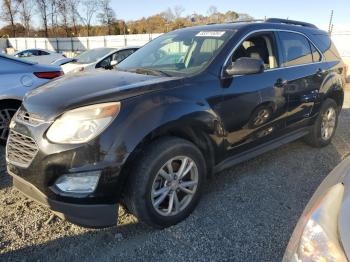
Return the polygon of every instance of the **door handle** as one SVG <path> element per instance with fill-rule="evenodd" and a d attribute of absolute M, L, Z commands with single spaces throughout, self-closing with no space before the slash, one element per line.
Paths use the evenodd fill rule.
<path fill-rule="evenodd" d="M 316 73 L 317 76 L 322 77 L 325 73 L 326 71 L 321 68 L 319 68 Z"/>
<path fill-rule="evenodd" d="M 283 88 L 284 87 L 288 84 L 288 80 L 284 80 L 280 78 L 276 81 L 275 86 L 275 87 L 279 88 Z"/>

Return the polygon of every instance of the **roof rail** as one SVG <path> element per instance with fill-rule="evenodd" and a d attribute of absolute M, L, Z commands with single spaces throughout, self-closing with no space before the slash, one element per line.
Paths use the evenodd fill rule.
<path fill-rule="evenodd" d="M 318 28 L 316 25 L 309 23 L 299 21 L 284 19 L 274 18 L 270 18 L 266 20 L 266 22 L 273 23 L 280 23 L 293 25 L 297 25 L 307 27 L 319 29 Z"/>
<path fill-rule="evenodd" d="M 257 22 L 263 22 L 266 20 L 262 19 L 241 19 L 243 20 L 238 20 L 226 22 L 225 23 L 231 24 L 238 23 L 242 23 Z M 218 24 L 220 23 L 212 22 L 214 23 L 209 23 L 205 25 L 208 25 Z"/>

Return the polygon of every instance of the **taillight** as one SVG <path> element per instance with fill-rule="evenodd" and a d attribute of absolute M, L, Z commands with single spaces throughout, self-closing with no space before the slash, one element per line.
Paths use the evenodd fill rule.
<path fill-rule="evenodd" d="M 35 72 L 34 75 L 39 78 L 46 79 L 53 79 L 61 76 L 64 75 L 63 71 L 54 71 L 52 72 Z"/>

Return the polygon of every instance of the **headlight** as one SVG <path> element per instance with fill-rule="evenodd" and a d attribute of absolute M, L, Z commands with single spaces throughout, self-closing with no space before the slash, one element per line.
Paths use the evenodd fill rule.
<path fill-rule="evenodd" d="M 70 174 L 64 175 L 60 177 L 56 180 L 55 185 L 59 190 L 65 193 L 76 194 L 86 194 L 94 192 L 97 186 L 100 176 L 100 170 L 95 172 L 80 173 L 74 174 Z"/>
<path fill-rule="evenodd" d="M 65 144 L 74 144 L 85 143 L 91 140 L 100 134 L 114 119 L 118 114 L 120 110 L 120 102 L 115 102 L 113 103 L 107 103 L 83 107 L 69 111 L 65 113 L 55 121 L 49 129 L 46 135 L 51 142 Z"/>
<path fill-rule="evenodd" d="M 290 254 L 289 258 L 285 257 L 283 261 L 307 262 L 308 261 L 329 261 L 346 262 L 347 260 L 346 256 L 344 253 L 340 240 L 338 232 L 338 218 L 344 194 L 344 187 L 342 184 L 338 184 L 331 188 L 331 189 L 322 200 L 318 202 L 316 206 L 312 209 L 307 221 L 296 249 L 294 250 L 294 254 Z"/>

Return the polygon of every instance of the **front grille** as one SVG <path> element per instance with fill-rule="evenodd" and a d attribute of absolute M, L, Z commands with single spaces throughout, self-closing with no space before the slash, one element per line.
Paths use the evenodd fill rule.
<path fill-rule="evenodd" d="M 38 152 L 38 148 L 35 141 L 31 138 L 11 130 L 8 138 L 6 150 L 6 157 L 9 162 L 15 165 L 20 166 L 26 168 L 30 165 L 33 160 Z"/>
<path fill-rule="evenodd" d="M 21 109 L 19 109 L 16 115 L 16 121 L 22 122 L 28 124 L 32 126 L 37 126 L 44 122 L 45 121 L 38 116 L 38 115 L 31 113 L 25 111 Z"/>

